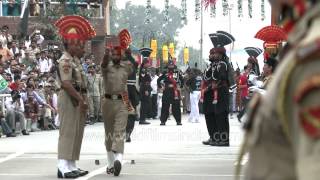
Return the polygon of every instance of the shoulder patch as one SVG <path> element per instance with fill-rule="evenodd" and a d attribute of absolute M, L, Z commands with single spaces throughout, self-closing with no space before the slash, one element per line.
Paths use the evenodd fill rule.
<path fill-rule="evenodd" d="M 302 83 L 299 87 L 299 89 L 295 92 L 294 97 L 295 102 L 296 102 L 300 104 L 307 95 L 313 91 L 318 90 L 320 90 L 320 74 L 316 75 L 315 75 L 310 78 L 309 78 Z"/>
<path fill-rule="evenodd" d="M 300 123 L 305 132 L 309 137 L 314 138 L 320 138 L 320 106 L 318 107 L 314 107 L 306 109 L 301 110 L 299 114 L 300 118 Z"/>

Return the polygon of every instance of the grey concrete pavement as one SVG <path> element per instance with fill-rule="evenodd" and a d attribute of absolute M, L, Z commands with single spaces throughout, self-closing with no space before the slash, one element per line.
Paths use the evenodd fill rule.
<path fill-rule="evenodd" d="M 126 144 L 124 158 L 125 162 L 122 173 L 118 179 L 127 179 L 132 180 L 144 178 L 151 180 L 163 179 L 172 180 L 180 179 L 193 180 L 210 180 L 214 179 L 223 180 L 229 180 L 233 179 L 234 165 L 242 139 L 242 133 L 239 122 L 234 118 L 230 119 L 231 147 L 221 147 L 205 146 L 200 143 L 208 138 L 204 118 L 202 117 L 201 122 L 196 124 L 187 122 L 187 116 L 183 116 L 183 126 L 176 126 L 172 116 L 166 126 L 159 126 L 160 120 L 150 120 L 151 125 L 140 125 L 136 124 L 131 143 Z M 22 179 L 31 180 L 42 180 L 57 179 L 56 172 L 57 174 L 56 164 L 58 131 L 46 131 L 33 133 L 29 136 L 21 136 L 14 138 L 0 138 L 0 180 L 18 180 Z M 90 174 L 84 177 L 78 179 L 100 180 L 115 177 L 109 176 L 105 173 L 106 155 L 104 144 L 104 131 L 102 122 L 97 124 L 86 127 L 80 159 L 78 165 L 83 169 L 89 170 Z M 100 164 L 96 165 L 94 160 L 99 160 Z M 136 164 L 130 164 L 133 159 Z"/>

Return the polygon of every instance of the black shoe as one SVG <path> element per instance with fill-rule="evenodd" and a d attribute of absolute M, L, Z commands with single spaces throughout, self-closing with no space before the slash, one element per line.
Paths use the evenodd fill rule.
<path fill-rule="evenodd" d="M 166 125 L 163 121 L 162 123 L 161 121 L 160 126 L 165 126 Z"/>
<path fill-rule="evenodd" d="M 205 145 L 209 145 L 213 143 L 212 139 L 211 138 L 206 141 L 201 142 Z"/>
<path fill-rule="evenodd" d="M 182 123 L 180 122 L 176 124 L 178 125 L 176 126 L 182 126 Z"/>
<path fill-rule="evenodd" d="M 58 178 L 73 179 L 80 177 L 79 176 L 79 175 L 72 172 L 68 172 L 63 174 L 58 168 L 57 176 Z"/>
<path fill-rule="evenodd" d="M 142 125 L 149 125 L 150 123 L 151 122 L 144 121 L 140 121 L 139 124 Z"/>
<path fill-rule="evenodd" d="M 79 177 L 87 175 L 89 172 L 81 169 L 79 167 L 78 170 L 72 171 L 74 174 L 78 174 Z"/>
<path fill-rule="evenodd" d="M 127 143 L 130 143 L 131 141 L 131 137 L 128 137 L 126 140 Z"/>
<path fill-rule="evenodd" d="M 5 136 L 7 137 L 16 137 L 16 135 L 12 133 L 10 133 Z"/>
<path fill-rule="evenodd" d="M 22 130 L 22 134 L 25 135 L 30 135 L 26 130 Z"/>
<path fill-rule="evenodd" d="M 114 176 L 119 176 L 119 175 L 121 171 L 122 166 L 120 161 L 119 160 L 115 160 L 114 165 Z"/>
<path fill-rule="evenodd" d="M 114 174 L 114 170 L 115 171 L 113 167 L 109 169 L 108 167 L 106 170 L 107 174 Z"/>

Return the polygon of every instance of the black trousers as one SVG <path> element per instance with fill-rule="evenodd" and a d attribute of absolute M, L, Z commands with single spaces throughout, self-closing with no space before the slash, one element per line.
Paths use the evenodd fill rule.
<path fill-rule="evenodd" d="M 229 144 L 229 125 L 228 112 L 222 112 L 222 113 L 215 114 L 217 113 L 211 113 L 205 114 L 205 116 L 207 127 L 208 132 L 210 137 L 214 142 L 222 144 Z"/>
<path fill-rule="evenodd" d="M 158 95 L 156 94 L 152 94 L 152 98 L 151 96 L 152 100 L 151 98 L 152 103 L 151 108 L 151 112 L 152 118 L 153 118 L 157 117 L 157 109 L 158 111 L 157 103 L 157 99 Z"/>
<path fill-rule="evenodd" d="M 144 121 L 151 116 L 151 97 L 149 96 L 144 96 L 141 100 L 140 115 L 140 121 Z"/>
<path fill-rule="evenodd" d="M 129 113 L 128 118 L 126 129 L 126 133 L 130 135 L 133 131 L 134 130 L 135 122 L 137 118 L 137 115 L 135 114 L 130 114 Z"/>
<path fill-rule="evenodd" d="M 243 107 L 241 111 L 239 112 L 238 117 L 240 120 L 246 112 L 246 108 L 250 100 L 251 99 L 246 98 L 242 98 Z"/>
<path fill-rule="evenodd" d="M 160 120 L 162 123 L 166 123 L 167 119 L 168 119 L 169 115 L 170 104 L 172 104 L 172 113 L 177 123 L 181 123 L 181 115 L 180 102 L 179 98 L 178 100 L 171 100 L 166 96 L 164 95 L 162 98 L 162 102 L 161 115 Z M 173 103 L 170 103 L 171 102 Z"/>

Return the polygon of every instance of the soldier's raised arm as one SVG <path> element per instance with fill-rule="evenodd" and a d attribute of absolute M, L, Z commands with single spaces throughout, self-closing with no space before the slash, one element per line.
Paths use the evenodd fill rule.
<path fill-rule="evenodd" d="M 104 70 L 108 65 L 110 61 L 110 52 L 111 54 L 110 49 L 107 48 L 105 51 L 105 54 L 102 60 L 101 65 L 101 70 Z"/>

